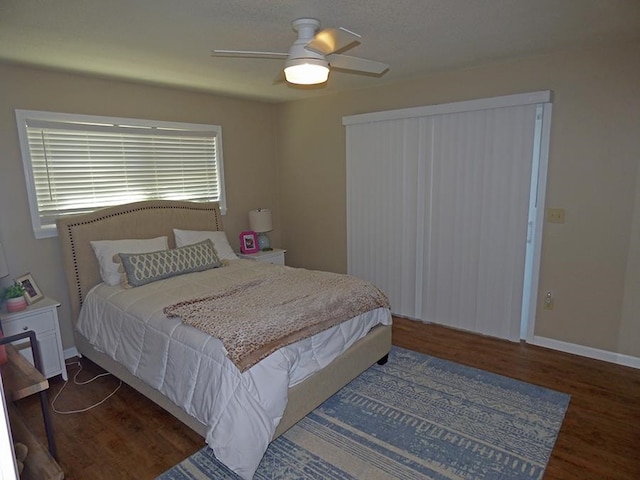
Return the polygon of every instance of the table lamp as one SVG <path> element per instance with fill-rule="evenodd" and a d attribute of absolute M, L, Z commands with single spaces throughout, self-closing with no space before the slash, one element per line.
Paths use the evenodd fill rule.
<path fill-rule="evenodd" d="M 261 251 L 265 251 L 272 250 L 269 237 L 266 233 L 267 232 L 272 230 L 272 218 L 270 209 L 259 208 L 254 210 L 249 210 L 249 221 L 250 229 L 258 234 L 258 245 Z"/>

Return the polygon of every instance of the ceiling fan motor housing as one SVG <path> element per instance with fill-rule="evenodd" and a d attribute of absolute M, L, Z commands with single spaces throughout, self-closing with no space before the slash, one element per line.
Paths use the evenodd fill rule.
<path fill-rule="evenodd" d="M 328 63 L 324 55 L 304 48 L 314 37 L 316 32 L 319 28 L 320 24 L 318 20 L 307 18 L 300 18 L 292 22 L 293 29 L 298 33 L 298 37 L 289 50 L 289 56 L 287 62 L 287 67 L 305 62 L 300 60 L 310 59 L 314 60 L 313 64 L 323 64 L 328 67 Z"/>

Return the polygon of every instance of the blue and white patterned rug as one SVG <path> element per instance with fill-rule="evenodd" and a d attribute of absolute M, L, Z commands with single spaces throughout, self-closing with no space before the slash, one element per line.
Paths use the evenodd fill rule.
<path fill-rule="evenodd" d="M 270 445 L 254 478 L 263 479 L 345 480 L 350 479 L 499 479 L 503 480 L 538 479 L 542 477 L 570 400 L 568 395 L 393 346 L 387 365 L 373 366 L 311 413 Z M 162 480 L 239 479 L 217 461 L 209 448 L 207 446 L 157 478 Z"/>

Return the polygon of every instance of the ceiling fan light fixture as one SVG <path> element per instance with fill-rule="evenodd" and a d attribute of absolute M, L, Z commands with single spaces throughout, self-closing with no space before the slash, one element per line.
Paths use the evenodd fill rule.
<path fill-rule="evenodd" d="M 329 72 L 328 62 L 322 59 L 305 58 L 299 59 L 288 60 L 285 67 L 284 72 L 287 82 L 302 85 L 313 85 L 323 83 L 327 81 Z"/>

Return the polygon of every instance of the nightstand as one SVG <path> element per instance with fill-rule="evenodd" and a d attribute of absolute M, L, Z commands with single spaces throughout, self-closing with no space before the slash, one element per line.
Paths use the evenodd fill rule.
<path fill-rule="evenodd" d="M 285 256 L 286 250 L 282 249 L 275 249 L 268 251 L 262 251 L 255 253 L 249 254 L 237 253 L 238 257 L 241 258 L 255 261 L 274 264 L 279 265 L 285 265 Z"/>
<path fill-rule="evenodd" d="M 35 332 L 41 354 L 44 377 L 50 378 L 61 373 L 64 380 L 68 379 L 61 341 L 61 336 L 58 322 L 57 307 L 61 304 L 53 299 L 46 297 L 29 306 L 24 310 L 17 312 L 9 313 L 4 310 L 0 312 L 0 319 L 4 336 L 10 336 L 31 330 Z M 23 342 L 13 345 L 34 365 L 32 352 L 28 342 Z"/>

